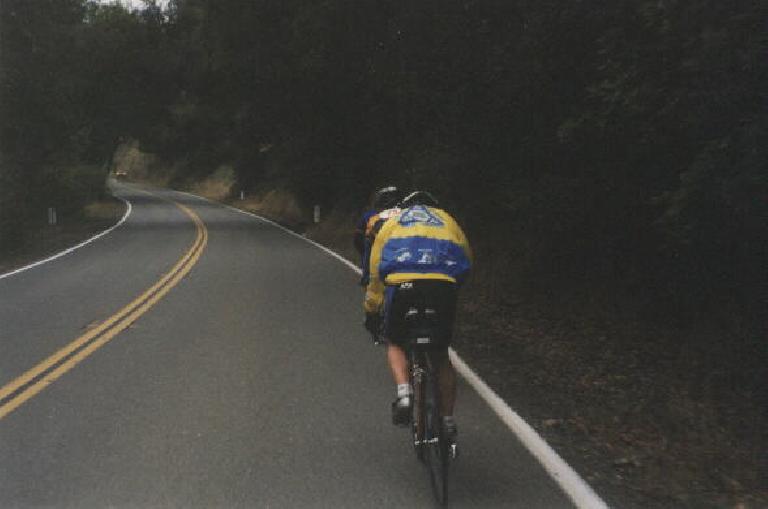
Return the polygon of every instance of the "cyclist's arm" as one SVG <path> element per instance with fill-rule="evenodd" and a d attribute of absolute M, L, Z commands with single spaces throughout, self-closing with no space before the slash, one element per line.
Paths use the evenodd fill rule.
<path fill-rule="evenodd" d="M 370 218 L 376 215 L 376 211 L 370 210 L 364 213 L 357 222 L 355 230 L 353 234 L 353 243 L 355 248 L 362 257 L 364 255 L 366 238 L 367 235 L 368 225 Z"/>
<path fill-rule="evenodd" d="M 382 251 L 385 244 L 388 239 L 393 221 L 385 221 L 375 236 L 370 250 L 369 281 L 367 288 L 364 305 L 366 313 L 378 313 L 383 303 L 385 286 L 383 278 L 386 276 L 380 272 Z"/>

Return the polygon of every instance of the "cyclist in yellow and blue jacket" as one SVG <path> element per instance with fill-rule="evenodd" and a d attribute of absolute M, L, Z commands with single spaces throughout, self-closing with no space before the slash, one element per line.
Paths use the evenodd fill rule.
<path fill-rule="evenodd" d="M 444 356 L 439 371 L 442 399 L 441 406 L 446 432 L 455 438 L 456 430 L 453 414 L 455 395 L 455 374 L 447 354 L 455 313 L 457 289 L 466 279 L 471 269 L 472 255 L 466 236 L 454 218 L 437 206 L 437 200 L 427 192 L 417 191 L 403 199 L 399 212 L 385 221 L 376 235 L 370 253 L 370 275 L 365 297 L 366 325 L 372 331 L 379 331 L 379 320 L 383 320 L 383 333 L 387 346 L 388 361 L 397 387 L 397 398 L 392 407 L 394 424 L 405 425 L 409 421 L 412 390 L 408 383 L 407 362 L 400 338 L 402 313 L 389 313 L 392 308 L 402 308 L 405 298 L 400 289 L 418 287 L 420 292 L 429 294 L 431 302 L 440 308 L 440 332 L 445 338 Z"/>
<path fill-rule="evenodd" d="M 399 203 L 402 195 L 395 186 L 387 186 L 376 191 L 372 197 L 370 209 L 364 212 L 358 222 L 353 237 L 353 242 L 356 249 L 359 253 L 361 257 L 361 266 L 362 274 L 360 282 L 362 286 L 366 286 L 368 282 L 370 251 L 372 245 L 372 241 L 381 224 L 385 220 L 394 213 L 396 209 L 392 209 Z"/>

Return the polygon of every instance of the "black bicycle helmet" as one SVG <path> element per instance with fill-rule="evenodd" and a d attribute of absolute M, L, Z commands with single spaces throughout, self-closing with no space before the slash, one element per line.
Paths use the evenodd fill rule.
<path fill-rule="evenodd" d="M 399 206 L 402 208 L 407 208 L 416 205 L 422 205 L 432 207 L 439 207 L 439 202 L 430 192 L 417 190 L 410 193 L 402 199 Z"/>
<path fill-rule="evenodd" d="M 388 186 L 380 189 L 374 194 L 373 207 L 378 210 L 383 210 L 391 208 L 398 204 L 401 194 L 395 186 Z"/>

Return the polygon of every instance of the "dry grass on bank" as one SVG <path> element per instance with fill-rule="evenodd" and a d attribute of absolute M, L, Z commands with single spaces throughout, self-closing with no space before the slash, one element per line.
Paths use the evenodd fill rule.
<path fill-rule="evenodd" d="M 69 248 L 112 226 L 121 218 L 125 211 L 125 205 L 116 199 L 108 198 L 87 205 L 78 217 L 59 217 L 59 224 L 52 226 L 44 224 L 29 225 L 29 233 L 22 243 L 12 245 L 4 244 L 0 252 L 0 273 L 4 273 Z"/>
<path fill-rule="evenodd" d="M 314 225 L 307 230 L 307 235 L 314 240 L 326 246 L 330 246 L 337 252 L 349 260 L 356 262 L 359 260 L 359 256 L 352 243 L 353 234 L 355 226 L 354 219 L 347 213 L 332 211 L 327 217 L 321 218 L 320 224 Z"/>
<path fill-rule="evenodd" d="M 236 198 L 229 201 L 231 205 L 269 218 L 287 226 L 326 246 L 330 246 L 341 255 L 350 260 L 355 261 L 359 260 L 359 255 L 353 247 L 352 240 L 355 224 L 355 218 L 346 211 L 333 210 L 325 216 L 321 209 L 321 221 L 317 224 L 313 224 L 313 210 L 302 208 L 294 195 L 286 191 L 272 190 L 263 194 L 241 200 Z"/>
<path fill-rule="evenodd" d="M 243 200 L 236 199 L 231 201 L 232 205 L 247 211 L 259 214 L 298 230 L 303 230 L 309 222 L 312 214 L 308 211 L 302 210 L 296 197 L 290 192 L 278 190 L 272 190 L 267 192 L 250 197 L 247 197 Z"/>
<path fill-rule="evenodd" d="M 113 157 L 113 164 L 112 169 L 115 174 L 123 174 L 126 180 L 131 181 L 143 182 L 158 187 L 167 187 L 171 179 L 173 172 L 163 171 L 159 166 L 159 162 L 156 156 L 142 151 L 138 140 L 131 140 L 120 145 L 117 149 Z"/>
<path fill-rule="evenodd" d="M 235 182 L 235 176 L 234 171 L 231 166 L 222 165 L 212 174 L 200 182 L 193 184 L 190 188 L 190 192 L 209 199 L 217 201 L 225 201 L 232 193 L 232 189 Z"/>
<path fill-rule="evenodd" d="M 108 221 L 120 218 L 124 212 L 125 206 L 123 203 L 113 199 L 108 199 L 95 202 L 88 204 L 83 210 L 83 215 L 86 220 L 103 221 Z"/>

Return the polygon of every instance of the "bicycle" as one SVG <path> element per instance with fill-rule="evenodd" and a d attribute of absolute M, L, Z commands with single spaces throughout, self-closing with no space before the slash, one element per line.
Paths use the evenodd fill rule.
<path fill-rule="evenodd" d="M 439 371 L 439 367 L 446 354 L 447 345 L 439 325 L 441 318 L 438 306 L 432 306 L 427 298 L 419 291 L 409 299 L 409 305 L 402 309 L 404 329 L 399 344 L 405 348 L 408 361 L 409 381 L 413 390 L 413 400 L 411 418 L 412 443 L 417 459 L 428 468 L 433 494 L 438 504 L 445 505 L 447 501 L 449 466 L 451 461 L 457 457 L 456 444 L 449 441 L 444 433 L 442 422 Z M 373 336 L 376 344 L 381 343 L 381 336 L 378 334 Z M 406 290 L 414 290 L 405 282 L 400 286 Z"/>
<path fill-rule="evenodd" d="M 408 352 L 410 379 L 414 393 L 414 400 L 412 410 L 412 431 L 414 451 L 418 459 L 428 467 L 433 493 L 437 502 L 443 506 L 447 501 L 448 472 L 450 460 L 455 459 L 457 450 L 455 444 L 448 441 L 443 432 L 442 417 L 440 410 L 440 391 L 438 373 L 438 363 L 433 356 L 434 350 L 423 348 L 424 344 L 417 341 L 428 339 L 428 337 L 419 337 L 411 344 Z"/>

